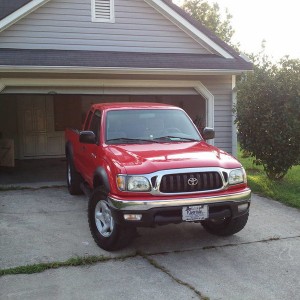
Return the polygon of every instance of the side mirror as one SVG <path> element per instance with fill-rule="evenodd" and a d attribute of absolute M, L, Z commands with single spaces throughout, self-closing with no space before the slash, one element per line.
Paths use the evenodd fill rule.
<path fill-rule="evenodd" d="M 79 141 L 80 143 L 89 144 L 95 144 L 96 142 L 96 137 L 94 133 L 95 132 L 89 131 L 82 131 L 81 133 L 80 131 L 79 137 Z"/>
<path fill-rule="evenodd" d="M 202 137 L 203 135 L 204 140 L 208 140 L 216 138 L 215 137 L 215 132 L 213 128 L 205 127 L 203 131 Z"/>

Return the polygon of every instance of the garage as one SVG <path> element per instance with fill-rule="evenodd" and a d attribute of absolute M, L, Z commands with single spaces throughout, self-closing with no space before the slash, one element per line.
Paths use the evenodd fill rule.
<path fill-rule="evenodd" d="M 119 94 L 111 95 L 89 95 L 67 94 L 43 94 L 4 94 L 0 95 L 0 134 L 2 139 L 13 141 L 13 155 L 15 159 L 30 159 L 60 157 L 64 156 L 65 147 L 64 138 L 64 132 L 65 128 L 75 128 L 80 129 L 84 120 L 86 114 L 91 104 L 109 102 L 155 102 L 171 104 L 181 107 L 189 114 L 192 119 L 198 122 L 199 128 L 205 126 L 206 122 L 206 106 L 204 98 L 192 91 L 188 94 L 175 95 L 165 94 L 169 91 L 161 91 L 154 90 L 152 95 L 148 93 L 143 95 L 136 94 L 128 95 Z M 12 156 L 12 150 L 1 155 L 5 156 Z M 7 157 L 3 157 L 2 160 L 7 160 Z M 160 94 L 154 94 L 160 92 Z"/>
<path fill-rule="evenodd" d="M 107 102 L 155 102 L 173 104 L 186 110 L 199 129 L 205 126 L 214 128 L 217 136 L 210 143 L 234 155 L 236 151 L 236 132 L 232 110 L 235 102 L 235 86 L 236 76 L 252 69 L 251 63 L 169 0 L 121 0 L 107 1 L 111 4 L 106 7 L 104 16 L 95 9 L 94 0 L 69 1 L 47 0 L 20 0 L 0 3 L 0 153 L 1 177 L 4 173 L 3 168 L 14 168 L 12 173 L 21 174 L 20 168 L 29 162 L 38 161 L 34 164 L 42 166 L 42 161 L 58 159 L 62 160 L 64 156 L 64 129 L 68 127 L 80 128 L 85 115 L 91 104 Z M 38 174 L 30 163 L 29 172 Z M 102 0 L 97 5 L 104 5 Z"/>

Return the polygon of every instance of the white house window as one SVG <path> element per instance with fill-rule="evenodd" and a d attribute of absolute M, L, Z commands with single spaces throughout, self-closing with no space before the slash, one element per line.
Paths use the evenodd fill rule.
<path fill-rule="evenodd" d="M 114 5 L 114 0 L 91 0 L 92 2 L 92 22 L 115 22 Z"/>

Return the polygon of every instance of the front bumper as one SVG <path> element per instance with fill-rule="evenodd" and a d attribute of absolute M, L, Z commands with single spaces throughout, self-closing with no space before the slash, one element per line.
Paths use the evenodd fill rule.
<path fill-rule="evenodd" d="M 161 199 L 148 201 L 138 200 L 120 200 L 112 197 L 108 197 L 108 202 L 112 212 L 115 221 L 119 224 L 131 224 L 137 226 L 153 226 L 157 224 L 159 225 L 171 223 L 178 223 L 182 222 L 182 207 L 196 205 L 209 205 L 209 219 L 215 219 L 229 217 L 235 218 L 248 212 L 251 198 L 251 190 L 248 188 L 240 192 L 217 196 L 211 196 L 194 198 L 176 199 Z M 143 218 L 139 221 L 127 221 L 123 218 L 125 213 L 128 214 L 141 214 Z M 248 204 L 246 210 L 240 211 L 239 207 L 243 204 Z"/>

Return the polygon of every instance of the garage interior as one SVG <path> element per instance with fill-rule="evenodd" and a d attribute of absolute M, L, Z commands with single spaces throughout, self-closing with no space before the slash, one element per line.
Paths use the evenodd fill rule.
<path fill-rule="evenodd" d="M 7 93 L 0 95 L 0 185 L 17 185 L 30 183 L 57 182 L 64 181 L 65 174 L 64 143 L 64 128 L 81 128 L 87 111 L 92 104 L 108 102 L 151 102 L 171 104 L 183 108 L 200 129 L 206 126 L 206 100 L 192 89 L 182 91 L 174 89 L 172 91 L 164 89 L 152 91 L 137 91 L 124 94 L 124 89 L 113 94 L 100 95 L 92 94 L 59 94 L 55 92 L 48 92 L 47 94 Z"/>

